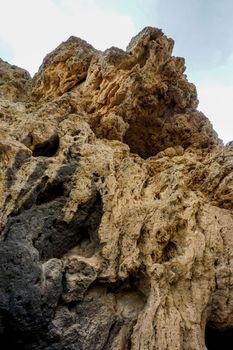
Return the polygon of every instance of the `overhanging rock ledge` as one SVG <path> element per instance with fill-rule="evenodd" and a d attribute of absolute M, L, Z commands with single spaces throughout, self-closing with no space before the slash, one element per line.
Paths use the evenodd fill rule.
<path fill-rule="evenodd" d="M 113 47 L 103 52 L 98 51 L 81 39 L 72 37 L 46 56 L 38 72 L 33 78 L 24 70 L 0 60 L 0 309 L 0 343 L 6 342 L 9 349 L 78 350 L 166 350 L 198 350 L 211 349 L 211 332 L 205 337 L 205 329 L 232 332 L 233 325 L 233 146 L 222 144 L 208 119 L 197 109 L 198 103 L 195 85 L 188 82 L 185 72 L 184 58 L 172 57 L 173 40 L 166 37 L 161 30 L 148 27 L 131 40 L 126 51 Z"/>

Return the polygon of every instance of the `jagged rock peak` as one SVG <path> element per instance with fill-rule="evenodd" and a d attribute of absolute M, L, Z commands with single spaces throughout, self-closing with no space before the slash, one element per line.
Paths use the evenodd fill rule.
<path fill-rule="evenodd" d="M 233 320 L 232 266 L 233 250 L 233 148 L 230 143 L 225 147 L 218 138 L 209 121 L 198 109 L 196 87 L 186 80 L 184 58 L 172 57 L 173 40 L 166 37 L 160 29 L 148 27 L 131 40 L 126 51 L 113 47 L 101 52 L 79 38 L 71 37 L 46 56 L 38 72 L 33 78 L 24 70 L 0 60 L 0 290 L 0 344 L 6 343 L 9 349 L 78 350 L 126 350 L 206 350 L 232 336 Z"/>

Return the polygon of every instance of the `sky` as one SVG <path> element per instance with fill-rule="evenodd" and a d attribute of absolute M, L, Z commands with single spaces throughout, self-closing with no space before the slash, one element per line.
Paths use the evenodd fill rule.
<path fill-rule="evenodd" d="M 233 140 L 233 0 L 0 0 L 0 57 L 4 60 L 26 69 L 33 75 L 38 69 L 45 55 L 57 47 L 61 42 L 66 40 L 72 35 L 80 37 L 102 51 L 111 46 L 115 46 L 125 49 L 131 38 L 146 26 L 151 26 L 161 28 L 167 36 L 171 37 L 175 40 L 174 55 L 185 57 L 187 68 L 186 72 L 188 79 L 196 85 L 200 102 L 198 107 L 211 121 L 220 138 L 226 143 Z"/>

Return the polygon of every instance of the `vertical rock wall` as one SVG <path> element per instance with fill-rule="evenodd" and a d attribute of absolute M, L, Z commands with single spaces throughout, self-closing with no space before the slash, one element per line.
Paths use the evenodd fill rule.
<path fill-rule="evenodd" d="M 146 28 L 132 39 L 126 51 L 115 48 L 100 52 L 80 39 L 72 37 L 62 44 L 45 58 L 37 74 L 31 79 L 26 71 L 0 60 L 0 315 L 0 344 L 9 344 L 4 349 L 83 350 L 205 350 L 205 329 L 208 328 L 207 346 L 211 349 L 211 338 L 215 329 L 232 338 L 233 318 L 233 214 L 233 145 L 223 146 L 207 118 L 197 110 L 198 103 L 195 86 L 187 81 L 183 59 L 172 56 L 173 41 L 165 36 L 160 29 Z"/>

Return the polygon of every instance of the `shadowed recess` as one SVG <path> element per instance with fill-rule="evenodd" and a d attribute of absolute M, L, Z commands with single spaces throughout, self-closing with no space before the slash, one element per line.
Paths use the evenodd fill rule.
<path fill-rule="evenodd" d="M 59 138 L 57 134 L 55 134 L 48 140 L 47 140 L 44 142 L 36 145 L 33 151 L 33 156 L 36 157 L 41 156 L 50 157 L 55 156 L 59 148 Z"/>
<path fill-rule="evenodd" d="M 222 349 L 227 350 L 231 350 L 233 346 L 233 329 L 229 328 L 221 330 L 214 328 L 211 327 L 207 325 L 205 332 L 205 342 L 208 350 L 218 350 Z"/>

